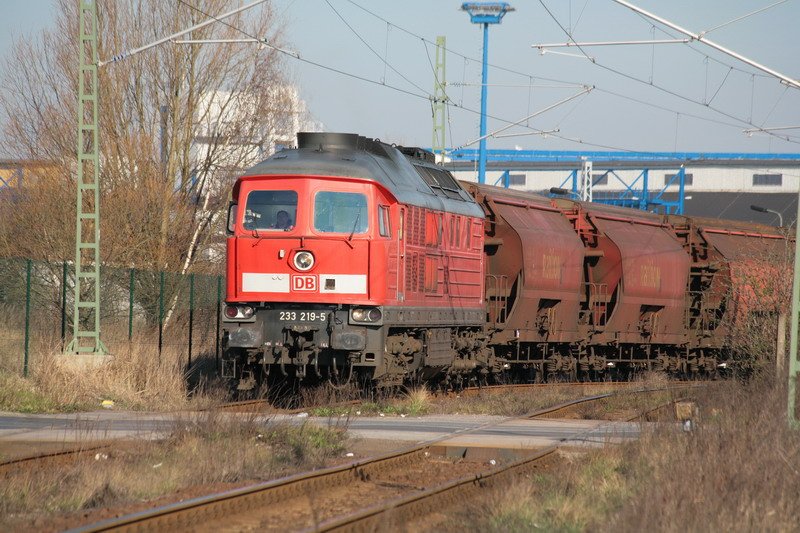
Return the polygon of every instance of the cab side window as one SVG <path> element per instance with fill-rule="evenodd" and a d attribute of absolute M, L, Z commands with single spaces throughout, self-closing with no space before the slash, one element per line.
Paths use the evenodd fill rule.
<path fill-rule="evenodd" d="M 379 206 L 379 232 L 380 236 L 385 237 L 390 237 L 390 227 L 389 208 L 386 206 Z"/>

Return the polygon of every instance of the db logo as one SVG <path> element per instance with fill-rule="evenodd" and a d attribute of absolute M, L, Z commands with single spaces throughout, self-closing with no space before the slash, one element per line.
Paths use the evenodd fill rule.
<path fill-rule="evenodd" d="M 316 275 L 293 275 L 291 279 L 293 291 L 317 291 L 317 279 Z"/>

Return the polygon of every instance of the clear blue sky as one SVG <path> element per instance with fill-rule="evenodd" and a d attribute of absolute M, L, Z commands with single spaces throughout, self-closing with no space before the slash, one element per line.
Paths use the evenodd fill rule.
<path fill-rule="evenodd" d="M 800 129 L 785 133 L 797 136 L 795 144 L 762 135 L 745 136 L 741 131 L 749 126 L 701 105 L 705 100 L 729 115 L 766 126 L 800 126 L 800 92 L 759 74 L 752 78 L 753 69 L 698 44 L 584 49 L 599 63 L 637 77 L 701 103 L 693 103 L 622 76 L 584 59 L 574 47 L 564 51 L 574 56 L 539 54 L 530 44 L 564 42 L 568 38 L 538 0 L 511 1 L 516 10 L 490 30 L 490 62 L 524 74 L 517 74 L 490 67 L 490 114 L 509 121 L 518 120 L 578 91 L 539 77 L 598 86 L 598 90 L 529 121 L 531 126 L 543 130 L 559 129 L 559 136 L 522 136 L 490 141 L 490 147 L 537 149 L 603 149 L 599 145 L 632 150 L 683 151 L 753 151 L 800 152 Z M 324 0 L 274 0 L 286 23 L 288 46 L 310 60 L 419 94 L 432 93 L 434 81 L 424 42 L 403 32 L 399 26 L 433 41 L 438 34 L 447 36 L 448 48 L 474 58 L 481 57 L 481 32 L 459 8 L 459 0 L 328 1 L 373 49 L 408 80 L 390 69 L 364 45 Z M 293 76 L 314 117 L 330 130 L 355 132 L 392 142 L 428 146 L 431 142 L 431 110 L 430 101 L 287 59 Z M 800 77 L 800 62 L 796 42 L 796 23 L 800 18 L 800 0 L 791 0 L 767 11 L 709 33 L 707 37 L 790 76 Z M 651 39 L 652 25 L 610 0 L 543 0 L 557 20 L 579 41 Z M 707 30 L 774 1 L 672 0 L 634 0 L 639 5 L 694 31 Z M 52 21 L 50 0 L 4 0 L 0 20 L 0 54 L 8 53 L 13 37 L 35 33 Z M 467 85 L 448 87 L 450 100 L 473 110 L 479 109 L 480 65 L 451 53 L 447 57 L 447 82 Z M 478 115 L 451 107 L 447 144 L 459 145 L 478 137 Z M 392 22 L 391 26 L 360 9 L 359 5 Z M 507 124 L 499 120 L 489 120 L 490 132 Z M 659 109 L 632 101 L 631 97 L 666 109 Z M 690 114 L 728 124 L 699 120 Z M 657 29 L 655 38 L 669 38 Z M 527 131 L 517 126 L 506 133 Z"/>

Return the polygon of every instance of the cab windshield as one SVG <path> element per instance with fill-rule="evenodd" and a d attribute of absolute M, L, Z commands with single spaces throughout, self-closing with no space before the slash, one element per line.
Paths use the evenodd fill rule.
<path fill-rule="evenodd" d="M 293 229 L 296 222 L 298 195 L 296 191 L 288 190 L 263 190 L 259 191 L 252 191 L 248 194 L 245 207 L 243 222 L 244 230 L 289 231 Z"/>
<path fill-rule="evenodd" d="M 360 234 L 366 232 L 368 228 L 367 199 L 365 194 L 344 192 L 321 191 L 316 194 L 314 206 L 314 229 L 319 232 L 330 233 Z"/>

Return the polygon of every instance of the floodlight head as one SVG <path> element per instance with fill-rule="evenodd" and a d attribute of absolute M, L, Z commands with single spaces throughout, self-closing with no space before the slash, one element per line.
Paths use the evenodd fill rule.
<path fill-rule="evenodd" d="M 470 16 L 472 23 L 481 24 L 499 24 L 506 13 L 516 10 L 506 2 L 466 2 L 461 5 L 461 10 L 467 12 Z"/>

